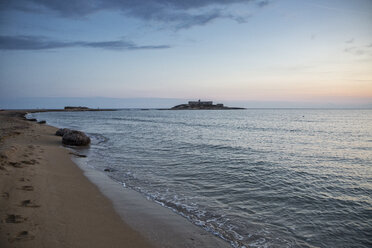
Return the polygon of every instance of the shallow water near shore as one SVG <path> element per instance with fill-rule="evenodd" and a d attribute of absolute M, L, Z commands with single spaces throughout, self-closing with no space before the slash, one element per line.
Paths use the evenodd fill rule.
<path fill-rule="evenodd" d="M 371 247 L 372 215 L 372 110 L 253 109 L 228 111 L 191 111 L 127 110 L 104 112 L 55 112 L 35 113 L 30 115 L 40 120 L 47 120 L 48 124 L 58 127 L 78 129 L 89 134 L 93 140 L 90 148 L 85 151 L 88 164 L 98 170 L 111 169 L 107 173 L 111 178 L 155 201 L 177 212 L 196 224 L 228 241 L 235 247 Z"/>

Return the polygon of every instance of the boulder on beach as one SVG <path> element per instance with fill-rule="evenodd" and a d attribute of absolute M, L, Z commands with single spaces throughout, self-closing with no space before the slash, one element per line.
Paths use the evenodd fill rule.
<path fill-rule="evenodd" d="M 62 136 L 67 133 L 73 131 L 67 128 L 60 128 L 62 129 L 58 129 L 55 134 L 55 135 L 60 136 Z"/>
<path fill-rule="evenodd" d="M 46 124 L 46 121 L 44 120 L 42 120 L 37 123 L 41 124 Z"/>
<path fill-rule="evenodd" d="M 37 119 L 33 118 L 27 119 L 29 121 L 35 121 L 36 123 Z"/>
<path fill-rule="evenodd" d="M 64 134 L 62 138 L 62 143 L 66 145 L 81 146 L 85 146 L 89 144 L 90 144 L 90 138 L 84 133 L 80 131 L 72 130 L 71 131 Z"/>

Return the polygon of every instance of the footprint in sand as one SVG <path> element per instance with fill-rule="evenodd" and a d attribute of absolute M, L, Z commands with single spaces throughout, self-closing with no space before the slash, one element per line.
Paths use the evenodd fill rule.
<path fill-rule="evenodd" d="M 18 179 L 20 180 L 19 181 L 23 182 L 28 181 L 29 183 L 30 180 L 23 177 Z"/>
<path fill-rule="evenodd" d="M 39 205 L 37 205 L 30 200 L 25 200 L 21 202 L 20 206 L 23 207 L 37 208 L 41 206 Z"/>
<path fill-rule="evenodd" d="M 32 235 L 27 231 L 23 231 L 19 233 L 18 233 L 14 238 L 8 239 L 10 243 L 13 243 L 15 241 L 29 241 L 34 239 L 36 237 Z"/>
<path fill-rule="evenodd" d="M 3 192 L 2 195 L 3 198 L 8 199 L 9 199 L 9 193 L 7 192 Z"/>
<path fill-rule="evenodd" d="M 26 220 L 28 219 L 21 216 L 22 215 L 8 214 L 6 219 L 5 220 L 6 223 L 22 223 Z"/>
<path fill-rule="evenodd" d="M 4 159 L 4 160 L 8 158 L 8 156 L 4 154 L 0 154 L 0 159 Z"/>
<path fill-rule="evenodd" d="M 33 191 L 34 189 L 34 187 L 32 186 L 23 186 L 19 189 L 27 191 Z"/>
<path fill-rule="evenodd" d="M 24 167 L 20 164 L 22 163 L 16 162 L 8 162 L 8 164 L 16 168 L 22 168 Z"/>
<path fill-rule="evenodd" d="M 32 159 L 27 161 L 25 160 L 20 162 L 22 163 L 30 165 L 38 164 L 40 162 L 38 162 L 34 159 Z"/>

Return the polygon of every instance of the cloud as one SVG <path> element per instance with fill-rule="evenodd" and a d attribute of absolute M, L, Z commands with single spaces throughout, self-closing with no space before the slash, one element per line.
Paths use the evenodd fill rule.
<path fill-rule="evenodd" d="M 257 4 L 259 7 L 264 7 L 270 3 L 270 1 L 268 0 L 260 0 L 262 1 L 258 1 Z"/>
<path fill-rule="evenodd" d="M 352 44 L 354 42 L 354 38 L 350 38 L 352 39 L 345 41 L 345 43 L 350 44 Z"/>
<path fill-rule="evenodd" d="M 168 45 L 138 45 L 130 41 L 121 40 L 96 42 L 78 41 L 68 42 L 70 41 L 57 41 L 51 40 L 47 38 L 39 36 L 0 36 L 0 50 L 37 50 L 56 49 L 72 47 L 78 47 L 97 48 L 113 50 L 129 50 L 152 49 L 164 49 L 171 47 Z"/>
<path fill-rule="evenodd" d="M 359 49 L 356 47 L 348 47 L 350 48 L 346 48 L 345 47 L 344 52 L 356 55 L 362 55 L 366 54 L 366 51 L 361 49 Z"/>
<path fill-rule="evenodd" d="M 46 13 L 53 12 L 63 17 L 70 18 L 78 18 L 92 14 L 101 11 L 118 11 L 125 15 L 141 19 L 147 21 L 152 21 L 159 22 L 166 25 L 178 28 L 188 28 L 197 25 L 204 25 L 218 18 L 230 18 L 236 20 L 243 18 L 242 16 L 228 14 L 227 7 L 238 4 L 252 3 L 258 7 L 264 7 L 271 2 L 267 0 L 172 0 L 71 0 L 67 1 L 55 0 L 3 0 L 0 4 L 0 10 L 18 10 L 27 12 Z"/>
<path fill-rule="evenodd" d="M 372 56 L 372 52 L 371 49 L 372 47 L 371 45 L 363 46 L 356 46 L 348 47 L 344 49 L 344 52 L 358 56 L 369 55 L 367 56 Z"/>

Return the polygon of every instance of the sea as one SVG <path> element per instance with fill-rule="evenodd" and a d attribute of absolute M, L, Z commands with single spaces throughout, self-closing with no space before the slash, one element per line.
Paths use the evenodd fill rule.
<path fill-rule="evenodd" d="M 52 112 L 36 113 L 28 115 L 60 128 L 71 128 L 86 132 L 93 139 L 89 149 L 79 150 L 87 155 L 87 163 L 98 171 L 104 171 L 112 179 L 126 187 L 139 192 L 148 199 L 173 210 L 191 222 L 229 242 L 234 247 L 372 247 L 372 110 L 312 109 L 257 109 L 235 110 L 127 110 L 92 112 Z"/>

